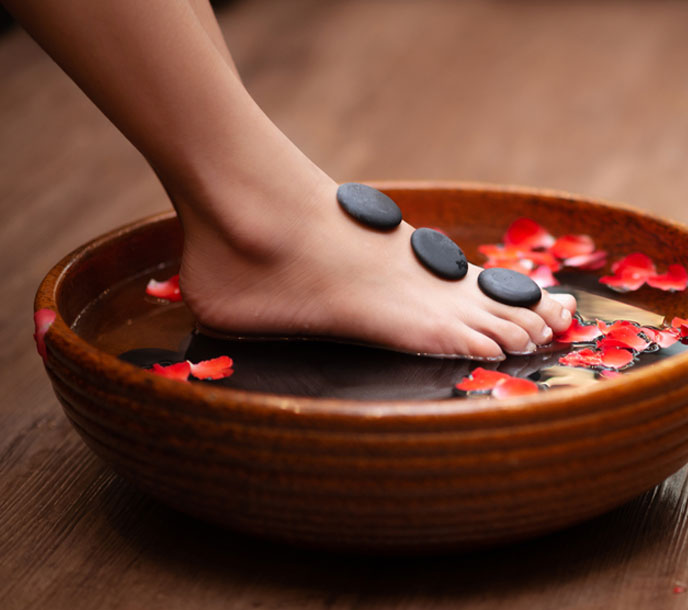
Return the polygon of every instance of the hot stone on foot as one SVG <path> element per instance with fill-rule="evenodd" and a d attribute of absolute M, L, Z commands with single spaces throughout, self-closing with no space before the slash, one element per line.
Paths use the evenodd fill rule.
<path fill-rule="evenodd" d="M 412 248 L 419 261 L 429 270 L 444 279 L 455 280 L 461 279 L 466 275 L 468 268 L 468 262 L 461 248 L 448 237 L 441 232 L 428 228 L 420 228 L 415 230 L 411 237 Z"/>
<path fill-rule="evenodd" d="M 495 300 L 508 305 L 526 307 L 532 306 L 540 301 L 542 294 L 540 287 L 528 276 L 513 270 L 495 267 L 483 270 L 478 277 L 478 284 L 483 293 Z"/>
<path fill-rule="evenodd" d="M 391 230 L 398 226 L 402 219 L 401 211 L 395 202 L 386 195 L 376 189 L 360 183 L 346 183 L 339 186 L 337 193 L 337 199 L 342 208 L 355 219 L 369 227 L 381 230 Z"/>

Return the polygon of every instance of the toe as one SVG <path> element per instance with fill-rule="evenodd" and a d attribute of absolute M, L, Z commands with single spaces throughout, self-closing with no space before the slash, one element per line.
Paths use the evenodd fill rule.
<path fill-rule="evenodd" d="M 476 329 L 489 337 L 498 343 L 506 353 L 519 354 L 530 353 L 536 349 L 536 343 L 532 341 L 528 332 L 518 324 L 493 315 L 485 315 L 476 320 Z"/>
<path fill-rule="evenodd" d="M 467 328 L 463 340 L 466 346 L 466 353 L 473 357 L 494 360 L 503 360 L 505 357 L 504 353 L 498 343 L 486 335 L 474 330 Z"/>
<path fill-rule="evenodd" d="M 529 309 L 520 307 L 513 307 L 504 305 L 500 305 L 500 307 L 492 311 L 493 314 L 506 320 L 514 323 L 526 331 L 529 336 L 531 341 L 537 345 L 545 345 L 551 342 L 553 337 L 553 331 L 547 324 L 542 316 Z"/>
<path fill-rule="evenodd" d="M 550 295 L 544 292 L 541 300 L 532 310 L 542 318 L 547 326 L 551 328 L 555 334 L 565 331 L 571 325 L 572 317 L 572 313 L 575 312 L 576 304 L 575 299 L 570 295 Z M 554 296 L 558 297 L 555 300 Z"/>

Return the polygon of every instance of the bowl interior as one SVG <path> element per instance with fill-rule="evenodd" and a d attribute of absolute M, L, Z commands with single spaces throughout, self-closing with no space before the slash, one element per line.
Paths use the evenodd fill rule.
<path fill-rule="evenodd" d="M 61 317 L 80 337 L 114 355 L 137 346 L 181 351 L 194 361 L 226 353 L 245 366 L 227 385 L 257 392 L 363 400 L 435 399 L 452 397 L 454 385 L 476 365 L 467 361 L 429 359 L 340 344 L 306 342 L 286 344 L 226 344 L 200 337 L 189 344 L 184 333 L 170 331 L 177 323 L 192 327 L 192 316 L 179 304 L 173 322 L 159 316 L 160 304 L 145 304 L 144 326 L 114 334 L 133 318 L 148 277 L 167 277 L 175 272 L 181 255 L 182 230 L 175 216 L 170 213 L 143 220 L 101 237 L 65 259 L 54 291 Z M 572 196 L 524 189 L 489 188 L 485 186 L 405 184 L 378 184 L 401 206 L 405 219 L 414 225 L 440 227 L 459 243 L 471 261 L 480 264 L 484 259 L 477 249 L 482 244 L 500 242 L 507 227 L 518 217 L 531 217 L 556 236 L 580 233 L 592 235 L 598 248 L 607 250 L 611 261 L 633 252 L 644 252 L 656 261 L 661 271 L 670 263 L 688 264 L 688 236 L 685 227 L 626 208 L 595 202 Z M 623 303 L 649 312 L 646 324 L 660 324 L 663 317 L 686 316 L 686 294 L 671 293 L 645 287 L 635 292 L 617 294 L 596 283 L 601 272 L 584 272 L 573 279 L 605 297 L 611 297 L 623 312 Z M 557 354 L 539 354 L 533 359 L 518 359 L 500 370 L 522 376 L 539 371 L 548 356 L 550 365 Z M 135 291 L 124 294 L 120 287 L 136 285 Z M 120 337 L 108 343 L 105 337 Z"/>

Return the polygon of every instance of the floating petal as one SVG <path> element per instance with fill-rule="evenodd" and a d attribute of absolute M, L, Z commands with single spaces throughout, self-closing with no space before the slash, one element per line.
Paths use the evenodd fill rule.
<path fill-rule="evenodd" d="M 600 349 L 600 355 L 601 363 L 605 368 L 618 369 L 623 368 L 633 363 L 634 357 L 630 351 L 626 349 L 613 347 L 609 348 Z"/>
<path fill-rule="evenodd" d="M 470 376 L 465 378 L 460 382 L 455 385 L 456 389 L 466 392 L 486 392 L 492 390 L 498 382 L 511 378 L 508 374 L 490 370 L 479 367 L 472 371 Z"/>
<path fill-rule="evenodd" d="M 177 273 L 165 281 L 159 282 L 153 279 L 149 280 L 146 289 L 147 294 L 154 297 L 168 300 L 172 302 L 182 301 L 182 297 L 179 285 L 179 276 Z"/>
<path fill-rule="evenodd" d="M 232 368 L 233 364 L 233 360 L 227 356 L 221 356 L 216 358 L 199 362 L 195 364 L 189 362 L 191 375 L 198 379 L 209 379 L 213 380 L 226 378 L 232 375 L 234 371 Z"/>
<path fill-rule="evenodd" d="M 595 246 L 591 237 L 587 235 L 565 235 L 558 238 L 550 248 L 550 252 L 556 257 L 560 259 L 567 259 L 584 255 L 588 255 L 595 251 Z"/>
<path fill-rule="evenodd" d="M 647 327 L 642 327 L 640 330 L 647 336 L 649 340 L 656 344 L 661 348 L 668 348 L 675 344 L 680 338 L 680 329 L 676 328 L 662 329 L 658 329 Z"/>
<path fill-rule="evenodd" d="M 590 368 L 602 365 L 600 353 L 590 348 L 577 351 L 573 351 L 559 358 L 559 363 L 565 366 L 583 367 Z"/>
<path fill-rule="evenodd" d="M 665 274 L 649 276 L 646 281 L 649 286 L 666 291 L 684 291 L 688 285 L 688 273 L 683 265 L 678 264 L 674 264 L 669 266 Z"/>
<path fill-rule="evenodd" d="M 162 366 L 158 364 L 154 364 L 152 368 L 148 371 L 171 379 L 176 379 L 182 381 L 188 381 L 188 378 L 191 372 L 191 366 L 188 361 L 184 361 L 167 366 Z"/>
<path fill-rule="evenodd" d="M 588 343 L 593 341 L 602 335 L 603 331 L 595 323 L 589 324 L 582 324 L 578 318 L 574 317 L 570 326 L 567 330 L 562 333 L 555 336 L 555 340 L 562 343 Z"/>
<path fill-rule="evenodd" d="M 545 265 L 541 265 L 529 273 L 528 272 L 529 277 L 535 281 L 541 288 L 546 288 L 559 285 L 558 281 L 554 276 L 551 269 Z"/>
<path fill-rule="evenodd" d="M 531 380 L 520 378 L 511 377 L 498 382 L 492 391 L 492 397 L 499 399 L 509 398 L 536 394 L 539 392 L 539 386 Z"/>
<path fill-rule="evenodd" d="M 517 246 L 528 249 L 543 248 L 548 248 L 554 244 L 555 240 L 545 229 L 533 220 L 528 218 L 520 218 L 513 222 L 507 230 L 504 236 L 504 243 L 508 246 Z"/>
<path fill-rule="evenodd" d="M 563 266 L 586 270 L 597 270 L 602 268 L 606 265 L 607 259 L 607 251 L 599 250 L 589 254 L 585 254 L 565 259 L 563 262 Z"/>
<path fill-rule="evenodd" d="M 637 352 L 645 351 L 651 344 L 640 335 L 641 329 L 637 327 L 627 327 L 621 327 L 613 328 L 605 333 L 605 337 L 597 343 L 598 350 L 607 347 L 618 347 L 632 349 Z"/>
<path fill-rule="evenodd" d="M 647 255 L 640 253 L 633 253 L 620 260 L 615 262 L 612 266 L 612 271 L 614 275 L 601 277 L 599 281 L 613 289 L 622 292 L 638 290 L 647 280 L 651 276 L 656 275 L 656 269 L 654 263 Z"/>
<path fill-rule="evenodd" d="M 656 274 L 656 268 L 651 258 L 643 253 L 633 253 L 612 264 L 612 272 L 616 275 L 621 275 L 626 274 L 630 276 L 641 276 L 648 277 Z"/>

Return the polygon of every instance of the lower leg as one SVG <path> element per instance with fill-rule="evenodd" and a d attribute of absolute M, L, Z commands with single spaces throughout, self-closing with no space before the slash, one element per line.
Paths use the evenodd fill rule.
<path fill-rule="evenodd" d="M 89 0 L 8 0 L 9 7 L 50 53 L 149 160 L 173 200 L 186 232 L 181 274 L 185 299 L 202 324 L 234 333 L 281 333 L 325 335 L 375 343 L 408 351 L 500 357 L 503 350 L 522 353 L 550 340 L 552 332 L 567 328 L 575 303 L 569 298 L 564 307 L 548 296 L 532 310 L 503 306 L 485 297 L 476 286 L 477 268 L 472 267 L 465 279 L 455 283 L 437 279 L 416 263 L 408 244 L 412 228 L 404 224 L 388 235 L 366 230 L 349 220 L 335 202 L 336 183 L 309 161 L 268 119 L 249 96 L 227 60 L 217 38 L 212 39 L 189 3 L 163 0 L 96 2 Z"/>

